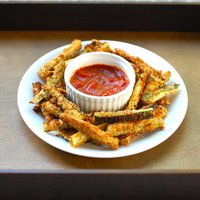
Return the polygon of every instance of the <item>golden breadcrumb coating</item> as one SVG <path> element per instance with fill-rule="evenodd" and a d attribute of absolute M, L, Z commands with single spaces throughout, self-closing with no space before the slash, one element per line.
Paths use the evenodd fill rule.
<path fill-rule="evenodd" d="M 60 115 L 60 117 L 61 119 L 66 122 L 71 126 L 80 131 L 86 135 L 90 138 L 95 140 L 99 142 L 100 144 L 109 146 L 112 149 L 117 149 L 118 147 L 119 140 L 116 138 L 110 136 L 106 134 L 107 133 L 101 130 L 101 129 L 94 125 L 90 124 L 90 123 L 74 117 L 65 113 L 64 113 Z"/>

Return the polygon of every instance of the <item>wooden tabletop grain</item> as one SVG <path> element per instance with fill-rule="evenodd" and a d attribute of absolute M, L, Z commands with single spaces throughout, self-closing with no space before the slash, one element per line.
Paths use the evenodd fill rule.
<path fill-rule="evenodd" d="M 61 170 L 86 169 L 122 169 L 157 170 L 200 170 L 200 124 L 199 126 L 200 112 L 199 99 L 200 93 L 199 86 L 200 66 L 199 62 L 200 44 L 200 33 L 140 32 L 75 32 L 5 32 L 0 32 L 0 84 L 1 88 L 0 97 L 0 170 Z M 34 61 L 49 51 L 69 43 L 76 38 L 87 40 L 92 38 L 116 40 L 127 42 L 141 46 L 150 50 L 158 54 L 164 58 L 175 67 L 182 77 L 187 87 L 189 98 L 189 107 L 185 118 L 183 122 L 176 132 L 167 140 L 155 148 L 139 154 L 127 157 L 111 159 L 95 159 L 82 157 L 63 152 L 49 145 L 44 142 L 31 132 L 22 119 L 18 110 L 16 96 L 19 83 L 24 73 Z"/>

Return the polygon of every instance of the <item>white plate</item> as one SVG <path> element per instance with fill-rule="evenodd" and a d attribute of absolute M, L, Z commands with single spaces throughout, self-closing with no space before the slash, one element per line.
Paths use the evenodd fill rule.
<path fill-rule="evenodd" d="M 167 71 L 171 71 L 171 82 L 174 82 L 180 84 L 178 94 L 173 98 L 172 103 L 169 107 L 167 116 L 165 119 L 165 129 L 149 134 L 147 134 L 143 137 L 135 141 L 128 146 L 124 147 L 121 147 L 117 150 L 110 150 L 106 148 L 87 143 L 80 147 L 76 148 L 71 147 L 69 143 L 63 139 L 53 135 L 44 132 L 42 124 L 43 122 L 43 118 L 32 110 L 34 104 L 30 104 L 29 102 L 33 95 L 32 88 L 32 83 L 34 82 L 41 81 L 40 77 L 37 74 L 38 69 L 45 63 L 49 60 L 56 56 L 64 48 L 67 46 L 60 47 L 44 55 L 31 65 L 24 75 L 20 83 L 18 90 L 18 95 L 17 97 L 19 110 L 23 119 L 29 128 L 40 138 L 49 144 L 61 150 L 74 154 L 88 157 L 105 158 L 110 158 L 126 156 L 136 154 L 145 151 L 154 147 L 158 145 L 164 141 L 173 134 L 180 125 L 183 120 L 186 113 L 187 108 L 188 104 L 188 100 L 187 91 L 184 83 L 181 77 L 175 69 L 169 63 L 159 56 L 152 52 L 138 46 L 126 43 L 114 41 L 108 41 L 112 48 L 120 48 L 133 55 L 138 56 L 153 67 L 162 70 L 163 72 Z M 82 43 L 84 45 L 90 43 L 87 41 Z"/>

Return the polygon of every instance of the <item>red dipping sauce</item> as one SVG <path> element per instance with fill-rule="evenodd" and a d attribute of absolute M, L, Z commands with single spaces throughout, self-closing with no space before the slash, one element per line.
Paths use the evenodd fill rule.
<path fill-rule="evenodd" d="M 116 67 L 102 64 L 97 64 L 89 66 L 88 66 L 78 69 L 73 75 L 70 80 L 71 85 L 74 87 L 78 90 L 86 94 L 92 95 L 95 96 L 108 96 L 113 95 L 120 92 L 126 88 L 129 84 L 129 80 L 126 74 L 120 69 Z"/>

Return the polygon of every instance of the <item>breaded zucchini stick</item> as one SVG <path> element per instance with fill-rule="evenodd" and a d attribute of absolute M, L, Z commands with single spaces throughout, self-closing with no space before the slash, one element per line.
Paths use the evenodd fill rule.
<path fill-rule="evenodd" d="M 170 101 L 169 96 L 166 96 L 157 101 L 157 104 L 160 105 L 164 106 L 165 105 L 169 105 L 170 103 Z"/>
<path fill-rule="evenodd" d="M 69 128 L 69 125 L 61 120 L 59 119 L 54 119 L 52 120 L 45 120 L 43 123 L 43 128 L 45 132 L 56 131 L 62 129 Z"/>
<path fill-rule="evenodd" d="M 144 94 L 141 99 L 142 103 L 148 105 L 152 105 L 152 104 L 166 96 L 171 94 L 175 94 L 178 90 L 179 85 L 178 84 L 174 84 L 176 85 L 164 87 L 155 91 L 151 91 Z"/>
<path fill-rule="evenodd" d="M 48 62 L 42 67 L 39 69 L 38 74 L 40 77 L 46 81 L 47 77 L 49 76 L 49 72 L 54 70 L 54 67 L 61 61 L 65 61 L 69 59 L 74 58 L 79 52 L 82 46 L 81 41 L 79 40 L 74 40 L 70 45 L 69 47 L 65 49 L 56 57 Z"/>
<path fill-rule="evenodd" d="M 33 96 L 36 96 L 42 89 L 42 84 L 39 82 L 34 82 L 36 83 L 32 83 L 33 91 Z M 38 102 L 33 108 L 33 109 L 35 112 L 39 112 L 40 108 L 40 104 Z"/>
<path fill-rule="evenodd" d="M 121 122 L 109 125 L 106 132 L 110 135 L 115 136 L 117 136 L 129 134 L 133 134 L 135 135 L 140 134 L 142 133 L 164 128 L 164 121 L 161 119 L 163 118 L 149 118 L 151 119 L 147 119 L 131 122 Z"/>
<path fill-rule="evenodd" d="M 135 62 L 135 58 L 136 57 L 132 56 L 123 50 L 118 48 L 115 48 L 114 51 L 114 53 L 122 57 L 128 61 L 134 63 Z"/>
<path fill-rule="evenodd" d="M 160 129 L 160 130 L 164 128 L 164 121 L 160 118 L 153 118 L 148 120 L 151 120 L 151 123 L 148 124 L 148 121 L 146 125 L 140 127 L 140 125 L 139 124 L 135 126 L 135 132 L 130 133 L 123 136 L 126 136 L 119 139 L 119 144 L 125 146 L 129 145 L 133 139 L 137 137 L 139 135 L 147 133 Z"/>
<path fill-rule="evenodd" d="M 64 73 L 66 66 L 64 61 L 62 59 L 55 67 L 55 71 L 54 71 L 52 76 L 47 77 L 46 82 L 47 85 L 56 86 L 57 86 L 59 82 L 64 80 Z"/>
<path fill-rule="evenodd" d="M 135 87 L 134 88 L 131 96 L 129 100 L 128 106 L 125 108 L 128 110 L 132 110 L 137 108 L 138 102 L 139 102 L 143 92 L 144 88 L 146 84 L 146 82 L 148 75 L 147 73 L 142 73 L 140 77 L 136 83 Z"/>
<path fill-rule="evenodd" d="M 157 70 L 150 66 L 141 59 L 142 58 L 132 56 L 126 52 L 121 49 L 117 48 L 116 48 L 114 53 L 124 58 L 130 62 L 133 63 L 133 66 L 136 72 L 139 73 L 145 73 L 145 72 L 149 74 L 153 74 L 154 76 L 162 79 L 165 80 L 168 78 L 169 74 L 169 72 L 168 72 L 164 74 L 162 74 L 162 71 Z"/>
<path fill-rule="evenodd" d="M 45 101 L 47 102 L 42 103 L 43 106 L 46 111 L 50 114 L 56 116 L 54 117 L 59 117 L 61 113 L 65 112 L 60 108 L 61 107 L 56 106 L 49 101 Z"/>
<path fill-rule="evenodd" d="M 167 112 L 167 108 L 161 105 L 158 105 L 154 110 L 154 117 L 158 118 L 162 118 L 166 117 L 168 110 Z"/>
<path fill-rule="evenodd" d="M 153 109 L 151 108 L 146 108 L 148 109 L 132 110 L 125 110 L 113 112 L 105 112 L 103 111 L 99 112 L 95 112 L 94 114 L 95 122 L 98 123 L 102 123 L 104 122 L 109 123 L 113 123 L 121 121 L 129 121 L 145 119 L 149 118 L 153 116 Z"/>
<path fill-rule="evenodd" d="M 151 74 L 148 77 L 147 82 L 145 88 L 144 92 L 143 90 L 143 95 L 151 91 L 151 92 L 156 90 L 162 88 L 168 80 L 171 75 L 172 74 L 167 72 L 164 74 L 168 74 L 166 75 L 165 76 L 165 80 L 161 79 L 156 77 Z"/>
<path fill-rule="evenodd" d="M 59 119 L 52 119 L 54 120 L 49 120 L 44 122 L 43 125 L 44 131 L 48 132 L 51 131 L 57 130 L 69 127 L 70 126 L 61 120 Z M 59 107 L 56 106 L 49 101 L 45 102 L 44 103 L 43 101 L 42 106 L 48 114 L 52 115 L 56 117 L 59 117 L 62 112 L 63 114 L 63 110 Z"/>
<path fill-rule="evenodd" d="M 89 139 L 90 139 L 87 135 L 82 133 L 83 132 L 78 132 L 76 133 L 71 136 L 69 141 L 70 143 L 73 147 L 77 147 L 83 144 L 84 143 Z M 97 125 L 97 127 L 104 131 L 106 130 L 104 129 L 106 129 L 108 125 L 107 123 L 105 123 Z"/>
<path fill-rule="evenodd" d="M 85 119 L 85 115 L 81 112 L 78 106 L 77 106 L 73 103 L 65 98 L 66 97 L 62 94 L 55 88 L 51 86 L 44 86 L 43 89 L 48 91 L 51 95 L 52 96 L 57 99 L 57 103 L 64 111 L 66 113 L 79 119 Z M 52 104 L 48 103 L 46 104 L 45 104 L 50 113 L 54 114 L 55 115 L 59 115 L 61 111 L 56 108 L 53 107 Z M 78 137 L 79 139 L 80 137 L 83 143 L 84 143 L 82 138 L 86 138 L 87 136 L 83 133 L 79 132 Z M 56 111 L 57 111 L 57 113 L 53 113 Z M 76 136 L 75 134 L 74 139 Z M 73 138 L 72 139 L 73 141 Z M 87 142 L 87 139 L 86 140 Z"/>
<path fill-rule="evenodd" d="M 54 119 L 53 115 L 52 115 L 46 111 L 43 104 L 40 104 L 40 108 L 41 112 L 44 117 L 46 121 L 50 121 Z"/>
<path fill-rule="evenodd" d="M 70 101 L 66 99 L 66 97 L 62 94 L 54 87 L 46 85 L 44 87 L 43 85 L 43 90 L 48 92 L 52 95 L 51 96 L 56 98 L 57 100 L 57 104 L 65 111 L 63 112 L 67 112 L 76 117 L 80 119 L 84 119 L 85 117 L 85 115 L 80 111 L 79 107 Z"/>
<path fill-rule="evenodd" d="M 162 76 L 162 71 L 160 70 L 158 70 L 152 67 L 143 61 L 141 58 L 137 57 L 136 57 L 133 62 L 134 64 L 134 66 L 135 70 L 141 72 L 139 73 L 143 73 L 145 72 L 149 74 L 151 74 L 156 77 L 159 78 L 163 79 Z"/>
<path fill-rule="evenodd" d="M 42 89 L 42 84 L 39 82 L 34 82 L 36 83 L 32 83 L 33 90 L 33 94 L 34 96 L 38 94 Z"/>
<path fill-rule="evenodd" d="M 85 47 L 82 53 L 94 52 L 97 51 L 108 52 L 112 52 L 112 50 L 109 45 L 110 44 L 106 42 L 102 42 L 96 39 L 92 39 L 92 43 L 89 44 L 85 46 Z"/>
<path fill-rule="evenodd" d="M 82 132 L 79 131 L 77 132 L 70 137 L 69 141 L 71 146 L 76 147 L 77 147 L 85 143 L 89 138 L 87 135 L 82 133 Z"/>
<path fill-rule="evenodd" d="M 49 93 L 43 90 L 43 89 L 29 101 L 31 102 L 29 103 L 33 103 L 36 104 L 43 100 L 44 99 L 48 98 L 49 97 Z"/>
<path fill-rule="evenodd" d="M 59 136 L 68 141 L 69 141 L 71 137 L 74 133 L 74 130 L 70 129 L 66 130 L 59 130 L 58 132 L 58 136 Z"/>
<path fill-rule="evenodd" d="M 54 86 L 62 88 L 66 88 L 62 86 L 65 86 L 64 79 L 64 71 L 67 65 L 66 62 L 65 62 L 61 60 L 55 67 L 55 71 L 52 72 L 52 76 L 47 77 L 46 81 L 46 85 Z M 44 99 L 48 97 L 48 93 L 41 88 L 39 93 L 35 94 L 33 98 L 30 102 L 30 103 L 34 103 L 34 104 L 38 103 Z M 34 85 L 35 87 L 39 85 L 38 84 L 39 83 L 35 83 L 36 85 Z"/>
<path fill-rule="evenodd" d="M 60 118 L 71 126 L 80 131 L 86 135 L 90 138 L 98 142 L 102 145 L 104 145 L 108 146 L 112 149 L 117 149 L 118 147 L 119 140 L 116 138 L 110 136 L 106 134 L 107 133 L 101 130 L 101 129 L 94 125 L 90 124 L 90 123 L 74 117 L 70 115 L 66 114 L 68 113 L 64 113 L 60 115 Z"/>

